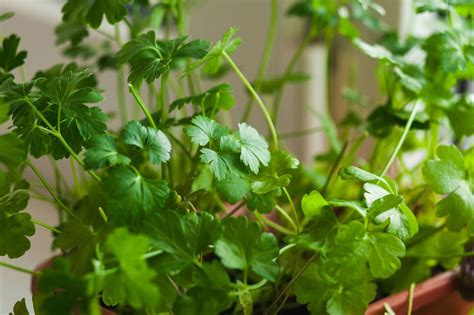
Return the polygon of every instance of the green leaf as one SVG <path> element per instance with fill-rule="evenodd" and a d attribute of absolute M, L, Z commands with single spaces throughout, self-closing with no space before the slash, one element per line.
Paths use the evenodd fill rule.
<path fill-rule="evenodd" d="M 343 180 L 357 180 L 363 182 L 376 182 L 380 180 L 380 177 L 376 175 L 364 170 L 354 166 L 348 166 L 350 167 L 345 167 L 340 170 L 339 175 Z"/>
<path fill-rule="evenodd" d="M 214 75 L 218 73 L 224 64 L 224 60 L 223 53 L 232 54 L 237 48 L 241 42 L 241 38 L 232 38 L 237 33 L 238 29 L 233 27 L 231 27 L 225 32 L 220 41 L 217 42 L 202 59 L 195 62 L 188 67 L 187 72 L 190 73 L 193 69 L 197 68 L 202 65 L 204 65 L 202 70 L 204 74 L 210 75 Z"/>
<path fill-rule="evenodd" d="M 235 204 L 244 198 L 250 190 L 250 185 L 249 181 L 237 175 L 227 175 L 223 180 L 215 182 L 216 187 L 219 193 L 223 195 L 225 200 L 231 204 Z"/>
<path fill-rule="evenodd" d="M 13 309 L 13 313 L 8 313 L 11 315 L 29 315 L 28 309 L 27 309 L 26 305 L 26 301 L 24 298 L 19 301 L 16 302 Z"/>
<path fill-rule="evenodd" d="M 89 169 L 97 169 L 106 167 L 110 166 L 121 165 L 127 165 L 130 163 L 130 159 L 128 157 L 118 153 L 115 139 L 109 135 L 97 135 L 90 140 L 87 145 L 87 150 L 85 154 L 84 165 Z"/>
<path fill-rule="evenodd" d="M 7 12 L 0 15 L 0 22 L 6 21 L 7 20 L 13 17 L 16 14 L 13 12 Z"/>
<path fill-rule="evenodd" d="M 124 127 L 123 140 L 125 144 L 137 147 L 142 151 L 147 153 L 150 161 L 155 164 L 163 163 L 169 161 L 171 149 L 171 143 L 164 133 L 151 127 L 146 127 L 142 125 L 137 121 L 131 121 Z"/>
<path fill-rule="evenodd" d="M 63 17 L 63 21 L 68 22 L 82 22 L 84 21 L 92 27 L 97 29 L 101 25 L 104 15 L 110 24 L 115 24 L 121 21 L 127 14 L 126 4 L 130 2 L 130 0 L 93 0 L 89 1 L 75 0 L 68 0 L 62 8 Z"/>
<path fill-rule="evenodd" d="M 210 169 L 212 173 L 219 182 L 228 176 L 230 176 L 237 174 L 236 167 L 236 162 L 234 158 L 229 154 L 225 153 L 221 154 L 211 149 L 204 148 L 200 151 L 201 153 L 200 158 L 203 163 L 209 164 Z"/>
<path fill-rule="evenodd" d="M 54 246 L 64 251 L 67 251 L 77 247 L 82 246 L 90 242 L 94 237 L 94 233 L 90 227 L 78 220 L 71 220 L 61 225 L 61 229 L 62 233 L 58 234 L 58 235 L 53 242 Z"/>
<path fill-rule="evenodd" d="M 49 315 L 60 314 L 72 314 L 73 309 L 82 312 L 88 313 L 89 309 L 89 303 L 93 303 L 91 298 L 87 295 L 87 283 L 79 276 L 71 272 L 68 261 L 64 258 L 55 258 L 52 262 L 52 267 L 42 270 L 38 280 L 38 289 L 40 293 L 44 295 L 40 306 L 41 314 Z M 96 305 L 98 303 L 94 301 Z"/>
<path fill-rule="evenodd" d="M 386 233 L 376 232 L 367 233 L 364 227 L 360 222 L 352 221 L 348 225 L 341 227 L 334 244 L 327 253 L 322 265 L 322 270 L 328 278 L 336 282 L 349 283 L 357 283 L 369 278 L 371 274 L 375 278 L 386 278 L 393 274 L 401 265 L 399 258 L 405 255 L 405 247 L 402 241 L 395 236 Z M 348 274 L 352 274 L 349 278 Z"/>
<path fill-rule="evenodd" d="M 0 151 L 0 162 L 10 169 L 15 168 L 21 165 L 25 162 L 26 158 L 26 153 L 23 141 L 18 138 L 19 137 L 11 133 L 9 134 L 0 135 L 0 148 L 3 148 Z"/>
<path fill-rule="evenodd" d="M 196 95 L 183 98 L 176 100 L 170 105 L 170 113 L 176 109 L 180 109 L 187 104 L 191 104 L 199 108 L 202 108 L 206 111 L 213 112 L 219 109 L 230 110 L 234 106 L 235 102 L 232 92 L 232 86 L 229 84 L 221 84 L 212 88 L 201 94 Z"/>
<path fill-rule="evenodd" d="M 260 165 L 267 166 L 270 161 L 270 153 L 268 149 L 268 145 L 264 138 L 259 134 L 257 130 L 250 126 L 245 123 L 239 123 L 239 134 L 240 138 L 241 150 L 240 158 L 243 163 L 250 168 L 253 173 L 257 174 L 259 173 Z"/>
<path fill-rule="evenodd" d="M 72 46 L 78 45 L 84 38 L 88 36 L 87 27 L 83 23 L 79 22 L 74 22 L 70 23 L 62 23 L 58 25 L 55 29 L 56 39 L 56 45 L 63 44 L 69 40 Z"/>
<path fill-rule="evenodd" d="M 219 124 L 215 121 L 205 116 L 200 115 L 193 117 L 191 122 L 192 126 L 185 128 L 186 134 L 191 138 L 191 142 L 198 145 L 202 146 L 206 146 L 210 142 L 219 140 L 222 137 L 230 133 L 225 127 L 224 127 Z"/>
<path fill-rule="evenodd" d="M 431 73 L 446 73 L 462 71 L 467 67 L 467 61 L 464 52 L 463 44 L 460 39 L 459 36 L 452 32 L 447 31 L 440 33 L 435 33 L 425 40 L 423 47 L 427 54 L 425 65 L 426 69 Z"/>
<path fill-rule="evenodd" d="M 172 40 L 156 40 L 154 31 L 149 31 L 148 33 L 140 35 L 139 37 L 130 41 L 124 45 L 116 55 L 119 66 L 129 62 L 131 69 L 128 79 L 134 86 L 139 87 L 144 79 L 149 83 L 160 77 L 171 70 L 178 67 L 180 60 L 187 58 L 200 59 L 205 56 L 210 45 L 207 41 L 198 40 L 188 41 L 186 35 Z"/>
<path fill-rule="evenodd" d="M 426 182 L 436 194 L 447 194 L 447 197 L 437 203 L 437 215 L 441 217 L 447 216 L 447 227 L 453 231 L 458 231 L 472 222 L 474 210 L 474 196 L 470 187 L 470 179 L 464 164 L 464 158 L 462 153 L 456 146 L 452 145 L 447 146 L 443 145 L 438 147 L 436 152 L 439 159 L 427 161 L 422 171 Z"/>
<path fill-rule="evenodd" d="M 104 246 L 105 253 L 109 255 L 118 262 L 118 271 L 114 273 L 110 273 L 105 275 L 100 273 L 96 274 L 103 280 L 103 285 L 102 298 L 105 304 L 110 306 L 119 305 L 130 305 L 135 308 L 141 310 L 147 309 L 152 310 L 158 306 L 160 299 L 160 294 L 158 286 L 154 282 L 157 273 L 147 265 L 147 261 L 141 257 L 149 250 L 150 243 L 147 237 L 140 235 L 135 235 L 128 232 L 126 228 L 119 228 L 109 235 Z"/>
<path fill-rule="evenodd" d="M 398 237 L 403 240 L 407 240 L 413 236 L 418 232 L 418 222 L 415 216 L 405 203 L 403 203 L 400 196 L 390 194 L 389 192 L 380 186 L 365 182 L 364 187 L 365 192 L 364 195 L 366 203 L 369 208 L 369 216 L 375 224 L 383 225 L 386 224 L 386 231 Z"/>
<path fill-rule="evenodd" d="M 321 214 L 322 208 L 329 205 L 329 204 L 319 192 L 315 190 L 310 193 L 303 196 L 301 204 L 303 213 L 304 213 L 305 217 L 309 218 L 313 218 L 318 216 Z"/>
<path fill-rule="evenodd" d="M 367 210 L 362 203 L 363 202 L 357 201 L 347 200 L 337 199 L 333 199 L 328 201 L 329 204 L 334 207 L 343 207 L 351 209 L 357 211 L 364 218 L 367 214 Z"/>
<path fill-rule="evenodd" d="M 27 51 L 23 51 L 17 52 L 20 41 L 20 37 L 14 34 L 13 34 L 8 37 L 4 38 L 2 43 L 2 47 L 0 47 L 0 66 L 5 72 L 9 72 L 14 69 L 24 64 L 27 55 Z"/>
<path fill-rule="evenodd" d="M 34 235 L 35 231 L 35 226 L 31 221 L 31 217 L 28 213 L 19 212 L 27 207 L 29 196 L 27 190 L 17 190 L 0 197 L 0 256 L 8 255 L 11 258 L 17 258 L 23 256 L 25 252 L 29 250 L 31 245 L 28 237 Z"/>
<path fill-rule="evenodd" d="M 268 213 L 272 211 L 275 207 L 276 203 L 276 199 L 274 199 L 282 193 L 278 189 L 264 194 L 259 194 L 250 192 L 247 199 L 247 206 L 249 210 L 255 210 L 261 213 Z"/>
<path fill-rule="evenodd" d="M 150 236 L 151 244 L 155 247 L 169 253 L 173 258 L 173 270 L 179 270 L 195 262 L 201 253 L 212 245 L 217 235 L 218 227 L 218 223 L 211 214 L 205 212 L 191 213 L 180 217 L 175 211 L 167 210 L 148 218 L 145 227 L 146 233 Z"/>
<path fill-rule="evenodd" d="M 167 199 L 169 194 L 169 189 L 167 183 L 161 180 L 146 178 L 128 168 L 122 167 L 115 167 L 110 170 L 108 176 L 104 182 L 104 186 L 105 190 L 108 194 L 108 210 L 111 214 L 111 219 L 121 224 L 136 220 L 145 215 L 153 213 L 164 208 Z"/>
<path fill-rule="evenodd" d="M 220 237 L 215 244 L 216 255 L 220 257 L 223 264 L 228 268 L 250 271 L 251 270 L 257 274 L 271 281 L 275 281 L 279 271 L 279 265 L 274 261 L 278 256 L 278 250 L 276 238 L 272 235 L 268 233 L 261 234 L 260 229 L 257 223 L 248 221 L 242 216 L 237 218 L 229 218 L 223 221 L 223 231 Z"/>
<path fill-rule="evenodd" d="M 470 123 L 474 120 L 474 101 L 467 98 L 462 98 L 454 104 L 449 108 L 445 109 L 445 112 L 450 122 L 450 125 L 453 130 L 455 134 L 457 139 L 461 139 L 464 136 L 469 136 L 474 134 L 474 124 Z"/>
<path fill-rule="evenodd" d="M 371 283 L 364 282 L 350 285 L 346 284 L 334 283 L 328 282 L 320 273 L 320 269 L 317 263 L 313 263 L 306 269 L 300 278 L 295 282 L 294 289 L 298 303 L 304 304 L 308 304 L 307 308 L 312 314 L 317 315 L 327 314 L 334 315 L 363 315 L 369 303 L 375 298 L 376 292 L 376 286 Z"/>
<path fill-rule="evenodd" d="M 288 153 L 283 151 L 275 151 L 271 153 L 269 165 L 261 169 L 252 184 L 252 191 L 258 194 L 265 194 L 282 187 L 287 187 L 290 183 L 292 176 L 292 170 L 297 169 L 299 165 L 299 161 Z"/>

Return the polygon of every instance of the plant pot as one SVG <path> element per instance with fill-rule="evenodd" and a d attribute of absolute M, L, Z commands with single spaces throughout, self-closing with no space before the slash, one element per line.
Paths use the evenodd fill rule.
<path fill-rule="evenodd" d="M 453 271 L 447 271 L 435 276 L 416 286 L 414 291 L 413 300 L 412 315 L 468 315 L 470 310 L 474 308 L 474 303 L 468 302 L 462 299 L 460 295 L 456 290 L 457 272 Z M 370 305 L 365 315 L 381 315 L 385 314 L 385 309 L 384 304 L 387 303 L 394 311 L 398 315 L 407 314 L 409 299 L 409 289 L 382 299 Z"/>
<path fill-rule="evenodd" d="M 53 257 L 49 259 L 38 265 L 35 269 L 35 271 L 41 271 L 52 266 L 52 260 L 56 257 Z M 31 290 L 32 294 L 34 294 L 38 292 L 38 281 L 37 277 L 33 276 L 31 280 Z M 102 307 L 101 308 L 101 314 L 104 315 L 117 315 L 117 313 L 109 309 Z M 73 315 L 79 314 L 78 312 L 74 311 L 73 310 Z"/>

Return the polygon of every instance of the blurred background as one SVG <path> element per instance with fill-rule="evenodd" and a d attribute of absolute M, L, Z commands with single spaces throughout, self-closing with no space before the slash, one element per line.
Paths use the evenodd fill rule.
<path fill-rule="evenodd" d="M 356 51 L 348 41 L 336 41 L 330 49 L 322 42 L 315 41 L 306 51 L 299 64 L 300 71 L 312 78 L 302 84 L 289 85 L 285 91 L 279 125 L 282 133 L 287 135 L 287 146 L 302 162 L 310 162 L 315 154 L 325 151 L 327 145 L 321 132 L 321 125 L 329 121 L 320 118 L 329 115 L 339 122 L 343 117 L 352 91 L 358 90 L 363 97 L 359 101 L 371 108 L 381 102 L 377 80 L 375 63 Z M 237 26 L 243 41 L 235 56 L 236 61 L 246 75 L 251 78 L 255 77 L 265 41 L 270 13 L 270 0 L 203 0 L 191 13 L 191 37 L 217 41 L 228 27 Z M 15 33 L 22 37 L 20 48 L 29 51 L 24 70 L 25 77 L 31 77 L 37 70 L 47 68 L 55 64 L 68 61 L 61 53 L 62 49 L 55 46 L 54 29 L 61 19 L 61 8 L 64 2 L 57 0 L 0 0 L 0 13 L 11 11 L 15 12 L 14 18 L 0 24 L 0 36 Z M 294 1 L 281 0 L 278 34 L 269 69 L 269 74 L 281 74 L 305 33 L 305 25 L 298 20 L 285 17 L 285 8 Z M 385 0 L 377 2 L 385 8 L 384 22 L 405 34 L 416 32 L 419 36 L 433 28 L 433 17 L 421 15 L 414 20 L 411 0 Z M 0 314 L 8 314 L 14 302 L 25 296 L 30 296 L 30 276 L 0 268 Z M 32 240 L 32 250 L 16 261 L 17 265 L 32 269 L 51 255 L 49 232 L 43 229 L 38 229 Z M 115 74 L 106 70 L 99 77 L 99 87 L 105 90 L 106 99 L 102 106 L 106 112 L 116 109 L 116 83 Z M 49 204 L 35 200 L 29 204 L 29 210 L 37 218 L 52 225 L 56 223 L 56 213 Z M 236 101 L 231 117 L 240 117 L 247 98 L 243 87 L 234 75 L 230 74 L 222 81 L 233 84 Z M 259 111 L 255 108 L 249 122 L 264 133 L 266 128 Z M 41 162 L 43 173 L 52 180 L 56 176 L 46 160 Z M 99 45 L 104 39 L 99 33 L 91 32 L 91 38 Z M 309 112 L 319 112 L 320 116 L 308 114 Z M 366 40 L 371 41 L 370 34 L 365 34 Z M 70 174 L 62 173 L 62 177 L 69 178 Z M 102 31 L 112 31 L 104 25 Z M 134 105 L 129 101 L 130 109 Z"/>

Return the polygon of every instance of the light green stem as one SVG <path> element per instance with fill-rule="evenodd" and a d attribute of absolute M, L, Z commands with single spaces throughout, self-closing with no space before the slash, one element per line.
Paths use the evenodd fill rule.
<path fill-rule="evenodd" d="M 261 82 L 263 79 L 271 57 L 276 37 L 277 29 L 278 25 L 277 23 L 278 19 L 279 7 L 279 0 L 271 0 L 271 13 L 267 36 L 261 61 L 257 74 L 255 85 L 257 91 L 261 85 Z M 250 98 L 246 106 L 244 114 L 243 113 L 242 121 L 247 121 L 252 111 L 254 103 L 254 99 Z"/>
<path fill-rule="evenodd" d="M 275 149 L 278 149 L 278 140 L 277 133 L 274 126 L 272 119 L 265 105 L 255 90 L 249 82 L 245 76 L 234 62 L 230 56 L 225 52 L 223 52 L 223 55 L 232 68 L 250 92 L 257 102 L 264 115 L 271 133 Z"/>
<path fill-rule="evenodd" d="M 24 268 L 20 267 L 4 262 L 0 261 L 0 266 L 6 267 L 6 268 L 10 269 L 24 273 L 36 276 L 40 275 L 40 272 L 38 272 Z"/>
<path fill-rule="evenodd" d="M 380 176 L 382 178 L 384 177 L 395 160 L 409 132 L 417 113 L 420 102 L 419 101 L 415 101 L 415 105 L 414 105 L 409 118 L 401 136 L 401 137 L 395 149 L 386 165 L 383 170 Z"/>
<path fill-rule="evenodd" d="M 282 189 L 287 199 L 294 214 L 296 226 L 296 230 L 297 234 L 299 233 L 300 227 L 298 214 L 296 208 L 290 195 L 285 186 L 283 189 Z"/>
<path fill-rule="evenodd" d="M 135 87 L 131 84 L 129 84 L 129 89 L 133 96 L 136 102 L 144 113 L 148 120 L 151 126 L 155 129 L 157 129 L 157 126 L 152 116 L 146 107 L 146 106 L 143 101 Z"/>
<path fill-rule="evenodd" d="M 294 221 L 284 209 L 278 205 L 276 205 L 275 208 L 277 211 L 279 213 L 291 224 L 295 231 L 298 231 L 298 228 L 295 222 Z"/>
<path fill-rule="evenodd" d="M 72 210 L 67 207 L 55 193 L 52 187 L 51 186 L 41 173 L 31 161 L 27 160 L 26 163 L 32 170 L 39 179 L 43 185 L 53 198 L 58 205 L 67 213 L 72 217 L 77 218 L 77 217 L 72 211 Z"/>
<path fill-rule="evenodd" d="M 35 224 L 45 228 L 55 233 L 57 233 L 59 234 L 63 232 L 57 229 L 52 226 L 38 220 L 32 219 L 31 218 L 31 222 Z"/>
<path fill-rule="evenodd" d="M 412 313 L 413 305 L 414 291 L 415 287 L 415 283 L 410 284 L 409 295 L 408 308 L 407 315 L 411 315 Z"/>

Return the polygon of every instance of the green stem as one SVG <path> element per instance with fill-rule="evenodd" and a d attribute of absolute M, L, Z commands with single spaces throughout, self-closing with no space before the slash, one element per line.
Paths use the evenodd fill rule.
<path fill-rule="evenodd" d="M 79 198 L 82 197 L 82 191 L 81 184 L 77 175 L 77 173 L 75 165 L 74 160 L 70 160 L 72 174 L 73 176 L 74 185 L 76 189 L 76 193 Z"/>
<path fill-rule="evenodd" d="M 46 125 L 49 129 L 51 134 L 55 136 L 62 144 L 69 153 L 79 164 L 83 169 L 87 170 L 88 173 L 95 179 L 100 182 L 101 182 L 101 180 L 99 176 L 93 171 L 89 170 L 86 169 L 84 163 L 81 158 L 77 155 L 67 142 L 62 136 L 50 123 L 31 101 L 28 97 L 25 97 L 24 99 L 38 116 Z"/>
<path fill-rule="evenodd" d="M 131 84 L 129 84 L 129 89 L 133 96 L 136 102 L 144 113 L 148 120 L 150 124 L 154 129 L 158 129 L 156 124 L 152 116 L 146 107 L 146 106 L 143 101 L 135 87 Z"/>
<path fill-rule="evenodd" d="M 292 231 L 276 223 L 264 216 L 257 212 L 253 212 L 256 218 L 261 221 L 264 225 L 268 226 L 286 235 L 295 235 L 294 231 Z"/>
<path fill-rule="evenodd" d="M 31 218 L 31 222 L 35 224 L 45 228 L 55 233 L 57 233 L 59 234 L 63 232 L 57 229 L 52 226 L 38 220 L 32 219 Z"/>
<path fill-rule="evenodd" d="M 166 121 L 167 117 L 167 110 L 168 110 L 166 105 L 167 87 L 167 82 L 168 74 L 166 73 L 162 75 L 160 90 L 160 101 L 161 119 L 162 123 Z"/>
<path fill-rule="evenodd" d="M 271 0 L 271 13 L 270 20 L 268 28 L 268 32 L 259 68 L 257 74 L 255 85 L 255 89 L 258 90 L 261 85 L 261 82 L 264 77 L 267 68 L 270 61 L 276 37 L 277 30 L 278 24 L 277 25 L 278 20 L 279 6 L 278 0 Z M 245 111 L 241 120 L 243 122 L 247 121 L 253 108 L 254 103 L 254 99 L 250 98 L 246 106 Z"/>
<path fill-rule="evenodd" d="M 277 124 L 279 112 L 286 80 L 287 77 L 293 72 L 294 68 L 301 57 L 305 49 L 309 45 L 316 35 L 314 31 L 310 31 L 305 37 L 295 52 L 287 66 L 283 74 L 283 82 L 282 86 L 278 89 L 273 106 L 273 112 L 272 114 L 275 124 Z"/>
<path fill-rule="evenodd" d="M 387 163 L 380 176 L 382 178 L 385 176 L 389 169 L 392 164 L 396 158 L 406 138 L 414 120 L 420 103 L 419 101 L 415 101 L 415 105 L 414 105 L 409 118 L 398 143 L 388 162 Z"/>
<path fill-rule="evenodd" d="M 292 199 L 286 187 L 282 187 L 284 188 L 282 189 L 287 199 L 294 214 L 296 226 L 296 233 L 299 234 L 300 228 L 299 219 L 297 211 Z"/>
<path fill-rule="evenodd" d="M 408 308 L 407 315 L 411 315 L 412 313 L 413 305 L 414 291 L 415 287 L 415 283 L 410 284 L 409 295 Z"/>
<path fill-rule="evenodd" d="M 108 222 L 108 218 L 105 212 L 102 207 L 98 207 L 98 211 L 103 220 L 107 225 Z"/>
<path fill-rule="evenodd" d="M 324 194 L 326 193 L 330 183 L 340 164 L 343 158 L 348 146 L 348 142 L 346 141 L 343 146 L 338 155 L 331 168 L 330 172 L 322 189 L 322 194 Z"/>
<path fill-rule="evenodd" d="M 257 102 L 263 113 L 267 122 L 269 128 L 272 136 L 275 149 L 278 149 L 278 140 L 277 133 L 274 126 L 272 119 L 265 105 L 255 90 L 249 82 L 245 76 L 240 70 L 229 55 L 224 51 L 223 55 L 232 68 L 250 92 Z"/>
<path fill-rule="evenodd" d="M 20 267 L 4 262 L 0 261 L 0 266 L 7 267 L 5 268 L 11 269 L 17 271 L 35 276 L 39 276 L 40 274 L 40 272 L 38 272 L 24 268 Z"/>
<path fill-rule="evenodd" d="M 126 85 L 125 74 L 125 70 L 124 66 L 120 66 L 117 73 L 117 78 L 116 82 L 117 94 L 119 109 L 121 121 L 123 126 L 128 120 L 128 116 L 126 100 L 126 96 L 125 89 Z M 121 40 L 120 29 L 117 23 L 115 26 L 115 35 L 118 43 L 122 47 Z"/>
<path fill-rule="evenodd" d="M 298 227 L 294 220 L 292 219 L 291 218 L 288 214 L 283 208 L 278 205 L 276 205 L 275 208 L 277 211 L 279 213 L 291 224 L 295 231 L 298 231 Z"/>
<path fill-rule="evenodd" d="M 28 160 L 26 160 L 26 163 L 32 170 L 39 179 L 43 185 L 47 190 L 59 206 L 67 213 L 72 217 L 77 218 L 77 217 L 61 200 L 55 193 L 53 189 L 37 168 Z"/>

